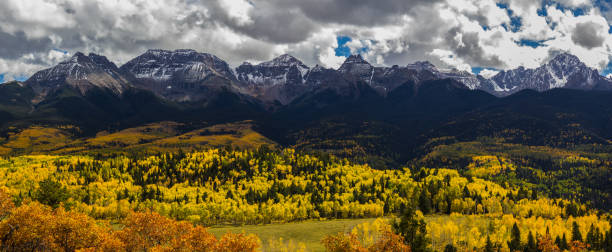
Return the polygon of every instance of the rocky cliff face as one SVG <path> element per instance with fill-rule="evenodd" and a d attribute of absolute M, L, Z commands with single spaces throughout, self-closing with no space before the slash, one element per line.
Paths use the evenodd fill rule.
<path fill-rule="evenodd" d="M 85 55 L 79 52 L 67 60 L 62 62 L 51 68 L 40 71 L 35 74 L 24 83 L 33 88 L 39 99 L 43 98 L 48 94 L 53 91 L 63 87 L 70 87 L 75 89 L 84 94 L 91 89 L 96 87 L 109 90 L 119 95 L 130 86 L 128 81 L 120 72 L 116 65 L 108 60 L 106 57 L 94 54 Z"/>
<path fill-rule="evenodd" d="M 544 91 L 556 88 L 565 88 L 586 90 L 601 89 L 608 89 L 612 88 L 612 82 L 608 79 L 600 75 L 597 70 L 588 67 L 575 56 L 570 54 L 563 53 L 553 58 L 552 60 L 538 68 L 532 69 L 528 69 L 521 67 L 512 70 L 502 71 L 488 80 L 482 82 L 482 89 L 501 96 L 511 94 L 526 89 L 530 89 L 538 91 Z"/>
<path fill-rule="evenodd" d="M 75 88 L 83 93 L 95 86 L 120 94 L 132 84 L 137 87 L 149 90 L 164 98 L 181 102 L 195 102 L 208 99 L 221 92 L 231 92 L 252 97 L 266 103 L 288 104 L 300 96 L 325 90 L 331 90 L 343 96 L 349 96 L 357 92 L 355 88 L 369 87 L 383 96 L 406 83 L 412 83 L 415 87 L 432 80 L 451 79 L 472 90 L 483 90 L 498 96 L 505 96 L 526 89 L 544 91 L 556 88 L 565 88 L 587 90 L 612 90 L 612 79 L 601 76 L 596 70 L 588 67 L 575 56 L 568 54 L 560 54 L 547 63 L 538 68 L 533 69 L 519 68 L 500 72 L 491 78 L 487 78 L 467 72 L 452 70 L 441 70 L 429 62 L 417 62 L 403 66 L 375 67 L 358 55 L 351 55 L 337 70 L 316 66 L 311 69 L 295 57 L 285 54 L 268 61 L 254 65 L 246 62 L 233 70 L 226 62 L 211 54 L 197 52 L 193 50 L 149 50 L 119 68 L 102 56 L 91 54 L 87 56 L 80 53 L 52 68 L 38 72 L 26 82 L 43 98 L 48 92 L 65 85 Z"/>
<path fill-rule="evenodd" d="M 173 51 L 163 50 L 148 50 L 148 51 L 128 62 L 120 68 L 121 72 L 130 77 L 136 86 L 150 90 L 163 97 L 177 101 L 196 101 L 208 98 L 211 94 L 223 90 L 230 90 L 234 92 L 236 79 L 230 66 L 224 61 L 213 55 L 205 53 L 199 53 L 193 50 L 177 50 Z"/>
<path fill-rule="evenodd" d="M 271 60 L 255 65 L 245 62 L 236 69 L 237 77 L 239 84 L 247 89 L 249 93 L 256 97 L 266 101 L 278 101 L 285 105 L 298 96 L 310 90 L 305 83 L 305 78 L 310 70 L 309 67 L 291 55 L 285 54 Z"/>

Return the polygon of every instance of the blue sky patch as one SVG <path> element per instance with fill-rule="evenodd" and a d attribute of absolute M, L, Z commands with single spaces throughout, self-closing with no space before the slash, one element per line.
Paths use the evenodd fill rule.
<path fill-rule="evenodd" d="M 607 76 L 608 74 L 612 74 L 612 61 L 611 61 L 606 68 L 606 69 L 603 70 L 601 74 L 604 76 Z"/>
<path fill-rule="evenodd" d="M 350 49 L 346 44 L 352 40 L 350 37 L 346 36 L 338 36 L 337 39 L 338 46 L 335 50 L 335 55 L 338 56 L 342 56 L 347 57 L 351 55 Z"/>
<path fill-rule="evenodd" d="M 543 43 L 547 40 L 537 41 L 525 39 L 521 39 L 521 40 L 516 42 L 518 45 L 523 46 L 528 46 L 534 48 L 545 46 Z"/>
<path fill-rule="evenodd" d="M 590 7 L 582 8 L 571 8 L 563 5 L 553 0 L 545 0 L 547 1 L 543 1 L 541 7 L 538 11 L 538 15 L 543 16 L 547 16 L 547 12 L 546 8 L 549 6 L 554 6 L 558 9 L 564 12 L 568 10 L 572 12 L 574 16 L 581 16 L 585 15 L 588 11 Z"/>
<path fill-rule="evenodd" d="M 545 17 L 548 15 L 547 10 L 545 6 L 546 5 L 541 5 L 543 6 L 539 9 L 537 11 L 538 16 Z"/>
<path fill-rule="evenodd" d="M 510 27 L 507 26 L 509 25 L 503 24 L 501 25 L 507 30 L 511 30 L 509 31 L 515 32 L 519 31 L 522 26 L 522 21 L 519 17 L 514 15 L 514 11 L 510 9 L 508 5 L 503 3 L 496 3 L 499 8 L 505 9 L 511 21 L 510 23 Z"/>
<path fill-rule="evenodd" d="M 14 80 L 22 82 L 23 81 L 27 80 L 29 78 L 26 76 L 13 76 L 13 78 Z M 8 81 L 7 77 L 6 79 L 6 74 L 0 74 L 0 84 L 6 82 L 4 81 Z"/>
<path fill-rule="evenodd" d="M 346 44 L 352 40 L 353 39 L 347 36 L 338 36 L 337 39 L 338 46 L 335 50 L 335 55 L 338 56 L 342 56 L 347 57 L 353 54 L 348 46 Z M 354 54 L 363 54 L 369 51 L 369 47 L 365 47 L 358 49 Z"/>
<path fill-rule="evenodd" d="M 517 32 L 521 29 L 522 25 L 522 21 L 520 17 L 512 16 L 511 17 L 511 25 L 510 30 L 513 32 Z"/>
<path fill-rule="evenodd" d="M 480 67 L 472 67 L 472 73 L 477 75 L 484 69 L 486 68 Z"/>
<path fill-rule="evenodd" d="M 486 69 L 495 71 L 499 71 L 498 70 L 494 68 L 480 67 L 472 67 L 472 73 L 476 75 L 481 74 L 479 73 Z"/>
<path fill-rule="evenodd" d="M 51 49 L 58 52 L 60 52 L 66 55 L 67 53 L 68 55 L 68 51 L 56 48 L 53 48 L 55 49 Z"/>

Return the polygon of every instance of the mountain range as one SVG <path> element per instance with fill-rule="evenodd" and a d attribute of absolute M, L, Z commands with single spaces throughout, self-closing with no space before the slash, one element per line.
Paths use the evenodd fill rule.
<path fill-rule="evenodd" d="M 429 62 L 417 62 L 403 66 L 379 67 L 371 65 L 359 55 L 351 55 L 337 70 L 316 65 L 311 68 L 293 56 L 286 54 L 259 64 L 244 63 L 233 70 L 228 63 L 213 55 L 190 50 L 150 50 L 119 67 L 102 55 L 79 53 L 51 68 L 40 71 L 24 82 L 13 82 L 0 85 L 0 137 L 8 137 L 13 131 L 34 125 L 75 125 L 79 136 L 93 135 L 102 130 L 118 130 L 151 122 L 176 121 L 195 127 L 239 120 L 253 120 L 258 131 L 278 143 L 304 149 L 342 152 L 346 150 L 364 156 L 373 155 L 396 161 L 406 160 L 441 138 L 467 141 L 481 137 L 492 137 L 522 144 L 560 146 L 590 144 L 609 144 L 612 139 L 612 87 L 612 81 L 585 65 L 576 56 L 561 53 L 539 68 L 531 69 L 520 68 L 501 72 L 489 78 L 466 72 L 439 69 Z"/>
<path fill-rule="evenodd" d="M 352 55 L 337 69 L 328 69 L 317 65 L 312 69 L 293 56 L 285 54 L 266 62 L 255 65 L 246 62 L 234 69 L 221 59 L 211 54 L 197 52 L 193 50 L 149 50 L 143 54 L 129 61 L 119 68 L 105 57 L 94 54 L 86 55 L 79 53 L 54 67 L 38 72 L 24 83 L 36 92 L 38 103 L 50 92 L 63 86 L 69 86 L 84 94 L 94 86 L 120 95 L 127 88 L 134 87 L 150 91 L 162 98 L 177 102 L 196 102 L 210 99 L 216 92 L 227 91 L 252 97 L 264 103 L 279 103 L 286 106 L 295 99 L 308 93 L 330 88 L 341 91 L 358 82 L 366 84 L 378 93 L 384 96 L 406 82 L 412 82 L 418 85 L 426 81 L 434 80 L 451 79 L 461 83 L 467 88 L 473 90 L 482 90 L 497 96 L 506 96 L 527 89 L 542 91 L 558 88 L 566 88 L 584 90 L 612 90 L 612 80 L 600 75 L 597 70 L 590 68 L 580 61 L 576 56 L 564 53 L 558 55 L 549 62 L 538 68 L 533 69 L 519 68 L 500 72 L 489 78 L 467 72 L 454 70 L 441 70 L 428 62 L 418 62 L 404 66 L 374 67 L 359 55 Z"/>

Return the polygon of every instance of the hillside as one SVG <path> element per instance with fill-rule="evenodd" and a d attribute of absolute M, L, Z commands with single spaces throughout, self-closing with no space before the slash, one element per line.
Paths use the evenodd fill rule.
<path fill-rule="evenodd" d="M 34 200 L 54 208 L 68 208 L 74 214 L 81 213 L 98 220 L 123 223 L 126 228 L 119 231 L 103 231 L 132 247 L 132 242 L 124 240 L 132 225 L 141 225 L 128 220 L 139 217 L 130 212 L 150 209 L 172 219 L 206 226 L 287 223 L 309 220 L 376 218 L 394 218 L 412 207 L 418 209 L 416 216 L 425 215 L 428 236 L 435 251 L 451 243 L 461 249 L 484 248 L 487 239 L 501 248 L 507 248 L 506 241 L 514 238 L 509 227 L 516 222 L 523 234 L 520 239 L 527 240 L 527 233 L 540 237 L 546 233 L 553 238 L 566 236 L 577 229 L 582 234 L 590 234 L 579 238 L 591 246 L 605 246 L 603 234 L 611 234 L 607 214 L 574 200 L 554 196 L 532 184 L 516 182 L 512 179 L 499 183 L 480 178 L 482 174 L 464 177 L 456 170 L 437 168 L 375 170 L 366 165 L 355 164 L 329 156 L 318 157 L 299 153 L 291 149 L 274 150 L 263 147 L 253 150 L 212 149 L 194 152 L 167 153 L 140 157 L 119 156 L 102 159 L 85 155 L 75 156 L 32 155 L 0 159 L 0 185 L 20 207 L 16 208 L 15 217 L 9 214 L 6 222 L 0 222 L 0 233 L 6 223 L 11 223 L 18 213 L 28 213 L 41 207 L 29 201 Z M 374 223 L 355 226 L 364 237 L 363 242 L 372 241 L 388 221 L 379 221 Z M 268 236 L 265 247 L 294 245 L 305 240 L 279 233 L 273 237 Z M 477 162 L 470 164 L 470 171 L 489 170 L 490 162 L 480 157 Z M 247 228 L 256 234 L 266 226 Z M 560 190 L 573 189 L 572 184 L 562 184 Z M 58 212 L 48 212 L 54 219 Z M 468 232 L 456 232 L 452 230 L 471 230 Z M 288 228 L 300 226 L 288 223 Z"/>
<path fill-rule="evenodd" d="M 375 252 L 387 246 L 418 251 L 445 250 L 450 246 L 462 251 L 498 248 L 504 251 L 545 246 L 562 249 L 611 249 L 610 224 L 612 169 L 611 144 L 612 92 L 606 90 L 604 81 L 590 88 L 575 84 L 594 73 L 568 54 L 557 57 L 545 67 L 560 70 L 553 73 L 542 70 L 505 72 L 488 82 L 468 73 L 442 71 L 425 62 L 390 68 L 375 67 L 359 56 L 351 56 L 339 69 L 310 68 L 288 54 L 256 65 L 244 64 L 235 73 L 218 57 L 189 50 L 171 51 L 151 50 L 121 67 L 96 54 L 79 54 L 52 68 L 40 72 L 27 81 L 0 85 L 0 115 L 0 193 L 10 210 L 0 217 L 0 233 L 14 243 L 0 243 L 18 250 L 21 246 L 9 225 L 23 223 L 22 216 L 43 216 L 52 223 L 77 223 L 92 241 L 76 246 L 135 251 L 157 248 L 204 248 L 209 252 L 233 246 L 285 251 L 334 251 L 347 244 Z M 564 86 L 559 83 L 541 83 L 533 90 L 494 92 L 478 85 L 496 85 L 504 82 L 533 85 L 508 78 L 547 79 L 559 72 L 572 80 L 571 87 L 551 89 L 545 86 Z M 72 228 L 50 225 L 33 227 L 30 233 L 48 238 L 47 243 L 58 248 L 68 248 L 62 241 L 39 232 L 61 233 Z M 156 223 L 166 227 L 163 234 L 139 233 L 140 228 L 159 230 Z M 236 235 L 226 232 L 242 230 L 259 235 Z M 298 235 L 310 229 L 311 236 Z"/>
<path fill-rule="evenodd" d="M 58 128 L 34 126 L 24 129 L 12 129 L 5 141 L 0 141 L 0 155 L 38 154 L 71 154 L 112 155 L 134 153 L 149 153 L 186 151 L 208 147 L 215 147 L 232 146 L 242 148 L 254 148 L 264 145 L 275 146 L 274 142 L 253 130 L 253 121 L 243 121 L 209 126 L 201 125 L 188 125 L 169 121 L 147 124 L 142 126 L 124 129 L 113 132 L 101 131 L 94 136 L 88 137 L 79 137 L 80 129 L 70 125 Z"/>

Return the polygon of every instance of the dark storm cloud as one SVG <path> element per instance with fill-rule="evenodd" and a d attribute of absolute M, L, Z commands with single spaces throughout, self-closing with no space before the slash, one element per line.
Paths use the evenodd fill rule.
<path fill-rule="evenodd" d="M 2 0 L 0 7 L 0 72 L 30 73 L 58 62 L 63 57 L 49 50 L 56 48 L 67 51 L 71 54 L 77 51 L 100 53 L 120 64 L 150 48 L 174 49 L 189 48 L 214 54 L 236 66 L 245 60 L 262 61 L 283 53 L 293 53 L 309 65 L 320 64 L 329 67 L 342 63 L 343 58 L 335 56 L 336 38 L 343 35 L 351 37 L 355 43 L 352 47 L 368 46 L 367 59 L 378 64 L 405 64 L 418 60 L 429 60 L 443 68 L 469 65 L 502 68 L 535 61 L 549 48 L 540 48 L 529 52 L 505 42 L 541 31 L 510 31 L 500 28 L 501 23 L 507 23 L 505 12 L 496 3 L 504 3 L 513 10 L 516 17 L 527 23 L 532 22 L 542 4 L 540 0 L 285 0 L 127 0 L 117 1 L 95 0 Z M 538 27 L 561 39 L 556 49 L 574 51 L 612 45 L 609 34 L 603 34 L 601 28 L 585 22 L 574 30 L 575 21 L 558 25 L 549 32 L 545 22 Z M 515 53 L 529 56 L 534 55 L 531 60 L 516 60 Z M 570 36 L 574 43 L 566 43 Z M 497 51 L 498 46 L 507 47 Z"/>
<path fill-rule="evenodd" d="M 259 1 L 254 4 L 254 10 L 250 14 L 251 22 L 243 24 L 230 17 L 228 13 L 216 2 L 208 2 L 204 4 L 211 10 L 211 20 L 222 26 L 227 26 L 236 31 L 254 38 L 276 43 L 295 43 L 305 40 L 320 27 L 314 21 L 305 16 L 297 6 L 286 4 L 283 8 L 279 8 L 275 2 Z"/>
<path fill-rule="evenodd" d="M 52 48 L 52 43 L 51 39 L 47 38 L 32 39 L 28 39 L 26 35 L 23 31 L 19 31 L 14 34 L 11 34 L 0 30 L 0 58 L 13 59 L 21 58 L 20 57 L 25 54 L 40 52 L 45 52 Z"/>
<path fill-rule="evenodd" d="M 585 23 L 581 23 L 577 24 L 574 30 L 571 38 L 575 43 L 588 49 L 592 49 L 593 48 L 602 46 L 606 38 L 598 32 L 601 30 L 601 26 L 599 24 L 592 22 L 587 22 Z"/>
<path fill-rule="evenodd" d="M 330 24 L 337 24 L 368 27 L 398 23 L 399 19 L 404 15 L 415 16 L 419 14 L 416 9 L 432 9 L 432 5 L 444 1 L 440 0 L 415 0 L 411 1 L 401 0 L 383 0 L 379 1 L 361 0 L 313 0 L 309 1 L 299 0 L 265 0 L 261 1 L 252 1 L 254 9 L 251 13 L 252 22 L 245 24 L 241 24 L 229 16 L 217 2 L 199 2 L 211 10 L 212 19 L 219 24 L 227 26 L 251 37 L 277 43 L 294 43 L 302 41 L 308 38 L 319 29 Z"/>
<path fill-rule="evenodd" d="M 383 25 L 396 22 L 402 15 L 411 15 L 416 7 L 425 6 L 431 7 L 435 4 L 444 1 L 440 0 L 414 0 L 410 1 L 402 0 L 380 0 L 376 1 L 364 0 L 315 0 L 307 1 L 297 0 L 292 3 L 301 9 L 304 14 L 310 18 L 321 22 L 365 26 Z M 281 0 L 276 0 L 280 5 Z"/>
<path fill-rule="evenodd" d="M 451 51 L 472 65 L 485 66 L 496 68 L 502 68 L 506 65 L 495 55 L 487 57 L 487 54 L 480 44 L 479 34 L 472 32 L 463 32 L 459 26 L 450 30 L 446 35 L 446 40 Z"/>

